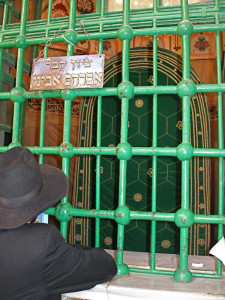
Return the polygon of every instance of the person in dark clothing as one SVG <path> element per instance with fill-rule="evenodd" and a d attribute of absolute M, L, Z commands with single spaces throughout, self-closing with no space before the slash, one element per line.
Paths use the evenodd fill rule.
<path fill-rule="evenodd" d="M 29 222 L 49 207 L 53 205 L 66 195 L 68 191 L 68 182 L 67 178 L 63 172 L 55 167 L 43 164 L 39 165 L 30 151 L 23 147 L 14 147 L 0 155 L 0 299 L 5 300 L 11 300 L 15 299 L 24 300 L 41 300 L 60 299 L 60 295 L 63 293 L 93 288 L 97 284 L 109 281 L 116 275 L 117 268 L 113 258 L 102 249 L 98 248 L 90 248 L 77 245 L 70 245 L 66 243 L 56 227 L 51 225 Z"/>

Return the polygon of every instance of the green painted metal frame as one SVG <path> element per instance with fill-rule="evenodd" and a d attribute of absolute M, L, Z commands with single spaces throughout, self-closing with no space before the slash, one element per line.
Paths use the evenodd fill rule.
<path fill-rule="evenodd" d="M 119 275 L 127 274 L 129 271 L 153 274 L 172 275 L 176 281 L 190 282 L 195 277 L 222 278 L 222 265 L 218 260 L 217 271 L 212 274 L 195 272 L 191 273 L 188 269 L 188 239 L 189 227 L 196 223 L 203 223 L 218 224 L 218 240 L 222 237 L 225 220 L 223 213 L 223 159 L 225 155 L 225 150 L 223 146 L 223 135 L 222 94 L 225 90 L 225 85 L 222 81 L 221 66 L 221 48 L 220 33 L 225 30 L 225 1 L 214 0 L 206 4 L 188 6 L 188 0 L 181 0 L 181 6 L 167 8 L 159 6 L 159 0 L 154 0 L 154 8 L 146 10 L 130 10 L 129 0 L 123 0 L 123 12 L 111 13 L 105 11 L 105 0 L 98 1 L 97 9 L 98 13 L 79 17 L 92 39 L 99 39 L 99 52 L 103 53 L 103 39 L 118 38 L 122 41 L 122 82 L 116 87 L 110 87 L 99 89 L 73 90 L 32 92 L 24 90 L 22 83 L 24 52 L 28 46 L 46 43 L 56 30 L 62 27 L 62 34 L 54 38 L 52 42 L 64 42 L 67 46 L 67 55 L 73 55 L 75 46 L 78 41 L 89 39 L 81 30 L 76 18 L 76 0 L 70 0 L 69 17 L 53 19 L 51 15 L 53 1 L 49 0 L 49 7 L 47 19 L 27 22 L 27 8 L 28 0 L 22 0 L 21 24 L 6 24 L 6 15 L 0 30 L 0 61 L 2 61 L 2 48 L 18 47 L 16 86 L 9 92 L 0 92 L 0 100 L 9 99 L 14 102 L 14 110 L 12 143 L 7 147 L 0 147 L 0 152 L 5 152 L 9 147 L 19 146 L 19 125 L 21 106 L 27 99 L 38 98 L 42 100 L 39 145 L 28 148 L 34 153 L 39 155 L 39 162 L 43 163 L 43 154 L 53 154 L 62 156 L 62 169 L 69 177 L 69 162 L 71 157 L 79 154 L 96 156 L 96 209 L 88 210 L 80 209 L 71 207 L 66 196 L 56 208 L 47 209 L 48 214 L 53 215 L 60 221 L 60 229 L 63 236 L 67 239 L 67 224 L 73 216 L 96 218 L 95 237 L 96 248 L 100 243 L 100 223 L 102 218 L 115 220 L 118 224 L 117 237 L 117 262 Z M 189 208 L 189 162 L 194 156 L 209 157 L 219 157 L 218 215 L 195 215 Z M 218 149 L 193 148 L 190 142 L 190 99 L 198 92 L 215 92 L 218 96 Z M 142 212 L 130 210 L 126 205 L 126 191 L 127 161 L 133 156 L 152 156 L 152 206 L 151 211 Z M 193 32 L 204 32 L 207 31 L 216 31 L 217 69 L 217 84 L 194 84 L 190 78 L 190 37 Z M 157 202 L 156 192 L 157 180 L 157 156 L 173 156 L 182 162 L 181 208 L 175 213 L 165 213 L 157 212 L 156 206 Z M 97 142 L 95 147 L 76 147 L 70 143 L 71 103 L 78 96 L 98 96 Z M 182 143 L 176 147 L 166 148 L 157 146 L 157 99 L 159 94 L 177 94 L 182 100 Z M 157 38 L 158 34 L 178 34 L 182 39 L 182 48 L 183 72 L 182 81 L 176 86 L 157 86 Z M 152 147 L 132 147 L 128 142 L 128 123 L 129 101 L 133 96 L 141 94 L 153 95 L 153 132 Z M 151 256 L 149 269 L 129 268 L 123 261 L 124 228 L 132 220 L 144 220 L 151 223 Z M 134 86 L 129 80 L 129 42 L 134 36 L 153 35 L 153 86 Z M 155 265 L 156 223 L 162 221 L 174 222 L 180 229 L 180 266 L 175 272 L 167 270 L 158 270 Z M 120 160 L 118 206 L 116 210 L 100 210 L 100 204 L 101 195 L 100 184 L 101 155 L 115 156 Z M 121 126 L 120 143 L 115 147 L 101 147 L 101 116 L 102 96 L 117 95 L 121 105 Z M 45 99 L 50 97 L 61 97 L 64 101 L 64 111 L 63 140 L 60 146 L 44 147 L 45 119 Z M 4 1 L 5 12 L 8 10 L 9 0 Z M 46 46 L 44 56 L 48 57 L 48 50 Z"/>
<path fill-rule="evenodd" d="M 20 13 L 14 9 L 14 2 L 3 1 L 1 3 L 0 1 L 0 6 L 4 6 L 3 18 L 2 23 L 2 29 L 6 27 L 7 23 L 12 23 L 13 15 L 20 19 Z M 17 61 L 16 57 L 10 53 L 10 48 L 5 49 L 5 51 L 2 47 L 0 50 L 0 68 L 2 69 L 2 64 L 3 62 L 16 69 L 16 65 Z M 14 87 L 16 79 L 11 75 L 2 70 L 0 75 L 0 91 L 2 91 L 2 86 L 3 82 L 8 83 L 10 87 L 11 86 Z M 19 135 L 19 139 L 20 143 L 23 143 L 24 124 L 25 122 L 25 103 L 21 106 L 20 122 Z M 23 64 L 23 72 L 28 75 L 29 75 L 32 67 L 25 62 Z M 6 132 L 12 132 L 12 128 L 11 127 L 0 124 L 0 130 L 2 130 Z M 26 90 L 27 88 L 26 84 L 22 83 L 22 87 Z M 2 42 L 2 38 L 1 36 L 1 40 Z"/>

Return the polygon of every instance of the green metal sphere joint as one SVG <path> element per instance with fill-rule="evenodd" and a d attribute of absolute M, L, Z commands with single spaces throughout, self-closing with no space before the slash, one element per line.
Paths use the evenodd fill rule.
<path fill-rule="evenodd" d="M 132 28 L 128 25 L 124 25 L 123 27 L 122 25 L 118 31 L 118 38 L 121 40 L 128 40 L 130 41 L 134 36 L 134 34 Z"/>
<path fill-rule="evenodd" d="M 129 224 L 130 220 L 130 209 L 126 206 L 120 206 L 115 210 L 114 214 L 115 218 L 115 220 L 118 224 L 125 225 Z"/>
<path fill-rule="evenodd" d="M 188 160 L 190 160 L 193 156 L 194 150 L 192 145 L 188 143 L 183 143 L 179 145 L 178 144 L 176 151 L 177 158 L 181 161 Z"/>
<path fill-rule="evenodd" d="M 129 160 L 132 156 L 132 148 L 130 144 L 128 143 L 119 143 L 116 148 L 116 154 L 118 159 L 121 160 Z"/>
<path fill-rule="evenodd" d="M 61 203 L 59 204 L 58 204 L 55 210 L 55 216 L 57 220 L 61 222 L 65 221 L 67 222 L 71 220 L 72 216 L 71 214 L 72 206 L 70 203 Z"/>
<path fill-rule="evenodd" d="M 25 95 L 26 91 L 21 87 L 17 87 L 13 88 L 10 92 L 10 100 L 13 102 L 17 102 L 21 103 L 25 101 L 26 99 Z"/>
<path fill-rule="evenodd" d="M 193 24 L 188 20 L 184 20 L 180 22 L 177 27 L 177 34 L 182 37 L 182 36 L 186 35 L 191 36 L 193 32 Z"/>
<path fill-rule="evenodd" d="M 186 282 L 187 283 L 192 281 L 192 273 L 187 269 L 182 269 L 178 268 L 175 272 L 173 277 L 175 281 L 180 282 L 184 282 L 184 283 Z"/>
<path fill-rule="evenodd" d="M 71 44 L 75 46 L 78 42 L 78 38 L 77 34 L 74 30 L 70 29 L 66 31 L 63 36 L 65 40 L 65 43 L 68 44 L 66 45 Z"/>
<path fill-rule="evenodd" d="M 184 80 L 180 82 L 179 83 L 177 87 L 177 92 L 179 97 L 181 98 L 185 96 L 187 96 L 191 97 L 195 96 L 196 92 L 196 86 L 194 82 L 190 80 Z"/>
<path fill-rule="evenodd" d="M 73 156 L 73 150 L 74 148 L 72 144 L 70 143 L 62 143 L 60 146 L 60 148 L 59 153 L 61 157 L 66 158 L 72 158 Z"/>
<path fill-rule="evenodd" d="M 118 264 L 117 267 L 117 275 L 118 275 L 120 276 L 129 274 L 129 267 L 125 264 Z"/>
<path fill-rule="evenodd" d="M 128 81 L 124 81 L 120 83 L 117 88 L 117 94 L 120 99 L 124 98 L 131 99 L 134 97 L 134 87 L 133 83 L 132 83 Z"/>
<path fill-rule="evenodd" d="M 20 48 L 24 50 L 28 48 L 28 44 L 26 38 L 26 36 L 22 34 L 20 35 L 18 35 L 16 39 L 16 48 Z"/>
<path fill-rule="evenodd" d="M 187 228 L 193 225 L 194 221 L 194 214 L 191 210 L 187 209 L 182 209 L 181 207 L 175 214 L 175 224 L 180 228 Z"/>
<path fill-rule="evenodd" d="M 62 90 L 60 93 L 61 98 L 65 101 L 67 100 L 70 101 L 74 101 L 77 97 L 77 90 L 73 89 L 69 89 L 67 90 Z"/>

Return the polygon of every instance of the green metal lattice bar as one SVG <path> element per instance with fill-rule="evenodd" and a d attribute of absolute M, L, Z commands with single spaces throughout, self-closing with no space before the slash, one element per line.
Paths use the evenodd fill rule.
<path fill-rule="evenodd" d="M 135 86 L 133 92 L 134 95 L 153 95 L 155 94 L 160 95 L 173 94 L 182 95 L 182 88 L 189 88 L 184 85 L 184 87 L 181 83 L 176 86 L 156 86 L 158 87 L 150 86 Z M 112 87 L 107 87 L 107 88 L 87 90 L 71 90 L 70 94 L 75 98 L 81 96 L 87 97 L 94 96 L 118 96 L 119 92 L 118 88 Z M 220 84 L 193 84 L 189 87 L 190 89 L 190 93 L 200 93 L 225 92 L 225 82 Z M 24 99 L 36 99 L 56 97 L 61 97 L 63 93 L 59 90 L 55 91 L 44 91 L 40 92 L 20 90 Z M 14 98 L 13 91 L 9 92 L 2 92 L 0 95 L 0 101 L 9 99 Z"/>
<path fill-rule="evenodd" d="M 101 169 L 101 155 L 97 155 L 96 160 L 96 210 L 100 210 L 101 189 L 100 187 Z M 101 147 L 101 124 L 102 120 L 101 116 L 102 106 L 102 96 L 98 96 L 97 105 L 97 134 L 96 145 L 97 147 Z M 95 229 L 95 247 L 99 247 L 100 245 L 100 218 L 96 218 Z M 101 18 L 103 18 L 105 14 L 105 0 L 102 0 L 100 8 Z M 102 54 L 103 52 L 103 39 L 99 40 L 99 53 Z M 104 31 L 103 30 L 103 26 L 101 22 L 100 27 L 100 32 Z"/>
<path fill-rule="evenodd" d="M 218 179 L 218 214 L 223 214 L 223 202 L 224 192 L 223 190 L 224 182 L 223 178 L 224 174 L 224 159 L 220 157 L 221 158 L 218 158 L 219 161 L 218 174 L 219 181 Z M 222 111 L 223 113 L 222 93 L 218 91 L 217 95 L 218 103 L 218 147 L 219 149 L 223 149 L 224 140 L 223 131 L 223 118 Z M 217 31 L 216 34 L 216 39 L 217 61 L 217 84 L 221 84 L 222 82 L 221 60 L 221 42 L 220 35 Z M 222 265 L 221 261 L 217 260 L 217 274 L 218 276 L 222 276 Z M 223 225 L 219 223 L 218 228 L 218 240 L 222 239 L 223 233 Z M 220 23 L 218 12 L 216 15 L 216 24 Z M 219 1 L 217 0 L 216 2 L 217 8 L 219 4 Z"/>
<path fill-rule="evenodd" d="M 217 272 L 213 274 L 199 273 L 191 273 L 188 269 L 188 237 L 189 227 L 196 223 L 218 224 L 218 239 L 222 238 L 222 231 L 225 220 L 223 213 L 223 160 L 225 153 L 223 146 L 223 135 L 222 94 L 225 90 L 225 86 L 222 82 L 221 65 L 221 46 L 220 33 L 225 30 L 225 1 L 216 0 L 206 4 L 188 6 L 188 0 L 182 0 L 179 7 L 164 8 L 159 6 L 158 0 L 154 0 L 154 9 L 142 10 L 130 10 L 130 0 L 123 0 L 123 13 L 111 13 L 105 12 L 105 0 L 98 2 L 98 13 L 85 16 L 79 16 L 89 34 L 89 38 L 82 32 L 79 24 L 76 20 L 76 0 L 70 0 L 69 18 L 52 19 L 51 14 L 53 1 L 49 0 L 47 19 L 27 22 L 27 6 L 28 0 L 22 0 L 21 24 L 7 24 L 8 1 L 5 1 L 3 22 L 0 28 L 0 62 L 3 60 L 3 48 L 18 47 L 16 86 L 9 92 L 0 92 L 0 100 L 9 99 L 14 102 L 13 133 L 12 144 L 8 147 L 0 147 L 0 152 L 4 152 L 10 147 L 19 145 L 19 123 L 22 105 L 26 99 L 42 99 L 39 146 L 28 147 L 32 152 L 39 155 L 39 162 L 43 163 L 43 154 L 53 154 L 62 156 L 62 169 L 68 177 L 70 159 L 75 155 L 96 155 L 96 204 L 95 209 L 83 209 L 73 208 L 68 202 L 68 197 L 64 198 L 58 206 L 47 210 L 50 215 L 54 215 L 60 222 L 60 229 L 63 236 L 67 239 L 67 225 L 72 217 L 87 217 L 95 219 L 95 244 L 97 248 L 100 243 L 100 219 L 113 219 L 118 224 L 117 237 L 117 262 L 119 275 L 125 274 L 129 271 L 165 275 L 173 275 L 175 280 L 189 282 L 193 277 L 222 278 L 222 266 L 218 261 Z M 116 87 L 109 87 L 100 89 L 32 92 L 25 90 L 22 85 L 22 81 L 24 69 L 24 52 L 27 47 L 47 43 L 56 30 L 61 29 L 60 34 L 52 40 L 52 43 L 63 42 L 67 45 L 67 55 L 73 55 L 76 43 L 90 38 L 99 40 L 99 52 L 103 53 L 103 39 L 118 38 L 122 41 L 122 82 Z M 195 215 L 189 208 L 189 194 L 190 160 L 194 157 L 218 157 L 219 161 L 218 210 L 218 215 Z M 198 92 L 206 93 L 216 92 L 218 96 L 218 149 L 193 148 L 190 142 L 190 99 Z M 193 32 L 216 31 L 217 71 L 217 84 L 194 84 L 190 79 L 190 37 Z M 127 162 L 133 156 L 145 156 L 152 157 L 152 202 L 151 211 L 131 211 L 126 204 L 126 190 Z M 157 160 L 159 156 L 175 157 L 182 162 L 182 188 L 181 207 L 176 213 L 163 213 L 157 212 Z M 71 111 L 71 102 L 79 96 L 98 96 L 97 113 L 97 138 L 96 147 L 76 147 L 70 143 Z M 164 94 L 174 94 L 182 98 L 182 143 L 177 147 L 166 148 L 157 146 L 157 104 L 158 96 Z M 161 34 L 179 34 L 182 39 L 182 81 L 176 86 L 159 86 L 157 78 L 157 36 Z M 124 237 L 124 228 L 132 220 L 143 220 L 151 223 L 151 256 L 149 269 L 129 268 L 123 261 Z M 132 147 L 128 142 L 128 125 L 129 101 L 134 95 L 153 95 L 153 113 L 152 117 L 153 129 L 152 147 Z M 153 86 L 134 86 L 129 80 L 129 42 L 134 36 L 153 35 Z M 175 272 L 166 270 L 157 270 L 155 264 L 156 222 L 174 222 L 180 229 L 180 266 Z M 120 143 L 115 147 L 101 147 L 101 120 L 102 96 L 113 96 L 118 96 L 121 106 L 121 124 Z M 101 155 L 115 156 L 119 161 L 119 182 L 118 205 L 116 210 L 100 210 L 101 192 L 100 188 L 101 170 Z M 64 101 L 64 113 L 63 138 L 60 146 L 44 147 L 45 119 L 45 100 L 50 97 L 61 97 Z M 48 47 L 44 51 L 44 56 L 48 57 Z M 69 44 L 63 37 L 70 41 Z"/>
<path fill-rule="evenodd" d="M 64 147 L 60 146 L 44 147 L 34 146 L 36 147 L 27 147 L 32 153 L 37 154 L 56 154 L 64 157 L 68 156 L 72 157 L 75 155 L 79 155 L 83 154 L 88 155 L 105 155 L 116 156 L 120 148 L 114 147 L 78 147 L 70 146 L 69 150 Z M 161 147 L 155 147 L 157 148 L 149 147 L 132 147 L 131 154 L 132 152 L 132 156 L 149 156 L 154 157 L 167 156 L 176 157 L 179 159 L 182 154 L 186 150 L 181 147 L 171 147 L 165 152 L 165 148 Z M 194 148 L 192 157 L 225 157 L 225 149 L 205 148 Z M 0 146 L 0 153 L 4 152 L 4 151 L 8 150 L 8 146 Z"/>
<path fill-rule="evenodd" d="M 44 147 L 45 126 L 45 116 L 46 102 L 46 98 L 42 97 L 44 98 L 41 98 L 41 111 L 40 124 L 40 128 L 39 145 L 40 147 Z M 52 1 L 49 1 L 49 6 L 47 18 L 47 24 L 51 24 L 52 6 Z M 43 164 L 44 158 L 43 153 L 42 153 L 40 154 L 39 155 L 39 163 L 42 164 Z M 44 57 L 47 57 L 48 55 L 48 47 L 45 47 L 44 50 Z M 36 47 L 34 51 L 36 52 L 36 56 L 38 56 L 38 47 Z M 49 37 L 49 33 L 47 30 L 46 35 L 48 37 Z M 40 11 L 40 8 L 39 9 Z M 40 15 L 41 17 L 41 14 Z"/>
<path fill-rule="evenodd" d="M 69 98 L 65 92 L 65 96 L 63 97 L 64 103 L 64 114 L 63 135 L 63 144 L 66 144 L 70 142 L 70 138 L 71 118 L 71 102 Z M 74 29 L 75 20 L 76 12 L 76 1 L 70 1 L 69 25 L 68 28 L 70 29 Z M 69 176 L 69 157 L 63 157 L 62 160 L 62 169 L 67 176 L 68 178 Z M 67 222 L 63 220 L 60 223 L 60 228 L 61 232 L 65 238 L 66 240 L 67 238 Z M 67 55 L 72 55 L 73 51 L 73 47 L 72 45 L 68 45 L 67 50 Z M 68 201 L 68 196 L 66 196 L 63 200 L 62 198 L 62 203 L 67 203 Z"/>
<path fill-rule="evenodd" d="M 157 188 L 157 158 L 155 155 L 152 160 L 152 212 L 156 214 L 157 198 L 156 192 Z M 151 255 L 150 262 L 151 270 L 155 272 L 155 263 L 156 241 L 156 221 L 152 219 L 151 226 Z M 157 120 L 158 104 L 157 106 L 158 95 L 154 93 L 153 98 L 153 111 L 152 126 L 153 130 L 152 141 L 152 145 L 153 147 L 157 147 L 157 126 L 154 126 L 154 124 L 157 124 Z M 157 77 L 157 35 L 154 35 L 153 38 L 153 87 L 157 87 L 158 78 Z M 157 2 L 158 1 L 154 0 L 154 13 L 157 14 Z M 154 27 L 157 27 L 157 22 L 158 21 L 154 20 Z"/>

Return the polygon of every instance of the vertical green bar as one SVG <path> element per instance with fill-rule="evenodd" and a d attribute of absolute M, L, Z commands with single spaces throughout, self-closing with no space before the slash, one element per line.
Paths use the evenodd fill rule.
<path fill-rule="evenodd" d="M 13 127 L 12 142 L 14 143 L 18 143 L 19 139 L 20 118 L 20 110 L 21 106 L 20 102 L 15 102 L 14 104 L 13 123 Z M 16 87 L 21 89 L 22 85 L 23 69 L 24 55 L 24 51 L 23 46 L 19 47 L 18 48 L 17 66 L 16 75 Z M 25 37 L 24 37 L 26 33 L 27 10 L 28 0 L 22 0 L 21 17 L 20 29 L 19 38 L 18 36 L 17 39 L 22 42 Z"/>
<path fill-rule="evenodd" d="M 96 158 L 96 210 L 100 210 L 100 196 L 101 196 L 100 192 L 100 188 L 101 168 L 101 155 L 97 155 Z M 102 117 L 101 113 L 102 109 L 102 96 L 98 96 L 97 109 L 97 144 L 96 142 L 97 147 L 101 147 L 101 123 Z M 100 245 L 100 218 L 96 218 L 95 223 L 95 247 L 99 247 Z M 103 18 L 105 14 L 105 0 L 101 0 L 101 18 Z M 99 40 L 99 53 L 102 54 L 103 52 L 103 39 Z M 100 27 L 100 32 L 103 32 L 103 26 L 101 22 Z"/>
<path fill-rule="evenodd" d="M 118 274 L 121 275 L 129 273 L 129 269 L 123 262 L 124 237 L 124 224 L 118 224 L 117 241 L 117 258 Z M 126 194 L 127 160 L 125 159 L 120 159 L 119 166 L 119 193 L 118 197 L 119 201 L 119 207 L 125 206 L 126 202 Z M 129 98 L 122 98 L 121 103 L 122 101 L 121 108 L 121 126 L 120 139 L 120 143 L 127 143 L 128 135 L 128 125 L 129 103 Z M 122 82 L 126 85 L 129 80 L 129 39 L 123 39 L 122 42 Z M 123 0 L 123 28 L 126 32 L 126 30 L 129 25 L 130 17 L 130 0 Z M 129 90 L 129 84 L 128 87 Z"/>
<path fill-rule="evenodd" d="M 41 100 L 41 110 L 40 127 L 40 131 L 39 146 L 42 147 L 44 146 L 44 142 L 45 126 L 45 116 L 46 100 L 47 99 L 43 98 Z M 49 0 L 48 9 L 47 24 L 49 25 L 51 24 L 52 8 L 52 4 L 53 0 Z M 44 158 L 43 154 L 39 154 L 39 163 L 42 164 L 43 164 L 43 160 Z M 48 55 L 48 47 L 46 47 L 45 46 L 44 57 L 47 57 Z M 47 30 L 46 35 L 46 37 L 49 37 L 49 30 Z"/>
<path fill-rule="evenodd" d="M 24 131 L 25 119 L 26 105 L 26 101 L 24 101 L 21 105 L 20 121 L 18 122 L 20 122 L 19 133 L 19 141 L 21 145 L 23 145 Z"/>
<path fill-rule="evenodd" d="M 157 157 L 153 155 L 152 160 L 152 213 L 156 212 L 157 187 Z M 157 104 L 158 99 L 157 94 L 153 94 L 153 118 L 152 122 L 153 134 L 152 148 L 157 147 L 157 113 L 158 109 Z M 151 221 L 151 255 L 150 262 L 151 270 L 155 270 L 155 261 L 156 239 L 156 221 Z M 157 77 L 157 35 L 154 35 L 153 38 L 153 86 L 156 87 L 158 82 Z M 155 7 L 153 9 L 155 14 L 157 13 L 157 0 L 154 0 L 153 6 Z M 157 24 L 156 20 L 153 20 L 153 24 L 154 28 L 157 28 Z"/>
<path fill-rule="evenodd" d="M 45 125 L 45 112 L 46 104 L 46 100 L 47 99 L 43 98 L 41 100 L 41 108 L 40 125 L 40 130 L 39 145 L 40 147 L 44 147 L 44 141 Z M 42 164 L 43 164 L 43 154 L 39 154 L 39 163 Z"/>
<path fill-rule="evenodd" d="M 12 23 L 13 11 L 12 5 L 14 5 L 10 2 L 9 1 L 8 9 L 9 9 L 8 24 L 11 24 Z M 7 53 L 10 53 L 10 48 L 7 48 L 6 52 L 7 50 Z"/>
<path fill-rule="evenodd" d="M 221 0 L 215 0 L 215 8 L 218 12 L 220 8 L 219 5 L 219 1 Z"/>
<path fill-rule="evenodd" d="M 224 208 L 223 210 L 224 202 L 224 167 L 224 158 L 219 156 L 218 161 L 219 165 L 218 170 L 218 215 L 223 215 L 224 213 Z M 223 135 L 223 100 L 222 93 L 218 91 L 217 95 L 218 99 L 218 149 L 223 149 L 224 140 Z M 221 84 L 222 82 L 221 63 L 221 41 L 220 32 L 216 32 L 216 42 L 217 64 L 217 84 Z M 217 274 L 222 277 L 222 264 L 220 260 L 217 260 Z M 223 236 L 223 224 L 219 224 L 218 227 L 218 240 L 220 240 Z M 215 17 L 216 24 L 220 23 L 218 12 Z"/>
<path fill-rule="evenodd" d="M 41 19 L 42 8 L 43 0 L 39 0 L 38 2 L 37 0 L 37 5 L 36 10 L 37 8 L 36 14 L 36 18 L 37 20 Z M 38 55 L 39 45 L 35 45 L 33 49 L 33 58 L 37 57 Z M 49 4 L 48 9 L 50 5 L 50 3 L 53 1 L 51 0 L 49 2 Z M 49 11 L 48 12 L 49 14 Z"/>
<path fill-rule="evenodd" d="M 9 5 L 8 1 L 9 0 L 5 1 L 4 9 L 3 18 L 2 26 L 2 30 L 5 30 L 7 22 L 8 11 Z M 2 62 L 3 54 L 3 50 L 1 47 L 0 52 L 0 70 L 2 70 Z M 2 91 L 2 72 L 0 72 L 0 91 Z M 1 42 L 3 41 L 3 37 L 1 34 L 0 41 Z"/>
<path fill-rule="evenodd" d="M 96 13 L 101 13 L 102 11 L 103 1 L 104 1 L 105 4 L 105 0 L 102 1 L 100 0 L 96 0 Z M 104 8 L 105 10 L 105 5 Z"/>
<path fill-rule="evenodd" d="M 2 26 L 2 30 L 5 30 L 7 22 L 7 18 L 9 10 L 9 5 L 8 0 L 6 0 L 5 3 L 4 8 L 3 19 Z"/>
<path fill-rule="evenodd" d="M 19 108 L 18 109 L 18 110 L 20 114 L 20 118 L 18 122 L 18 134 L 17 141 L 15 142 L 20 142 L 21 145 L 23 145 L 23 141 L 24 129 L 25 117 L 26 103 L 25 101 L 21 103 Z M 19 40 L 20 38 L 22 42 L 23 37 L 25 37 L 26 33 L 27 13 L 27 11 L 28 1 L 24 2 L 22 2 L 21 15 L 20 31 L 20 35 Z M 24 55 L 25 47 L 22 46 L 22 47 L 18 49 L 18 59 L 21 55 L 20 61 L 19 59 L 20 74 L 17 87 L 22 87 L 23 73 Z M 17 75 L 19 74 L 16 74 L 16 83 L 17 81 Z M 18 60 L 17 61 L 17 69 L 18 67 Z M 14 109 L 15 111 L 15 107 L 14 105 Z"/>
<path fill-rule="evenodd" d="M 71 111 L 72 101 L 70 97 L 66 95 L 65 94 L 64 101 L 64 114 L 63 135 L 63 144 L 68 144 L 70 141 L 71 118 Z M 69 14 L 69 30 L 74 30 L 75 28 L 76 16 L 76 0 L 72 0 L 70 1 Z M 63 157 L 62 160 L 62 169 L 67 176 L 68 178 L 69 176 L 69 164 L 70 158 L 68 157 Z M 60 231 L 65 239 L 66 241 L 67 237 L 67 222 L 65 221 L 61 221 L 60 224 Z M 70 44 L 69 43 L 67 50 L 67 55 L 72 55 L 74 52 L 74 46 Z M 68 195 L 62 199 L 62 203 L 67 203 L 68 201 Z"/>
<path fill-rule="evenodd" d="M 9 2 L 9 11 L 8 24 L 11 24 L 12 23 L 13 13 L 13 9 L 12 4 L 13 6 L 12 2 Z"/>
<path fill-rule="evenodd" d="M 178 25 L 178 31 L 182 38 L 182 71 L 183 75 L 182 77 L 183 81 L 186 80 L 190 80 L 190 31 L 192 24 L 188 21 L 189 17 L 188 10 L 188 0 L 181 0 L 181 6 L 182 18 L 183 22 Z M 179 281 L 188 282 L 192 280 L 192 275 L 188 268 L 188 245 L 189 247 L 188 239 L 189 227 L 180 228 L 180 267 L 175 271 L 174 276 L 174 280 Z M 189 210 L 189 183 L 190 163 L 189 159 L 182 161 L 181 166 L 181 177 L 182 181 L 181 184 L 181 212 L 185 212 Z M 189 144 L 190 142 L 190 96 L 182 96 L 182 144 Z M 185 28 L 185 30 L 181 29 Z"/>

